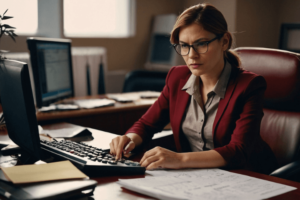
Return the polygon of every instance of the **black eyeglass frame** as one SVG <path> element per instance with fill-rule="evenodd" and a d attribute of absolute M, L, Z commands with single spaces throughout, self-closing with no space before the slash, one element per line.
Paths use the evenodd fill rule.
<path fill-rule="evenodd" d="M 196 43 L 192 44 L 192 45 L 185 44 L 189 47 L 188 53 L 187 51 L 187 54 L 183 55 L 176 50 L 176 47 L 181 44 L 174 44 L 172 45 L 174 49 L 176 52 L 177 53 L 182 56 L 190 55 L 189 54 L 191 46 L 194 50 L 196 52 L 199 54 L 203 54 L 207 52 L 208 50 L 208 46 L 209 44 L 217 39 L 219 39 L 223 37 L 223 35 L 219 35 L 217 36 L 211 40 L 202 42 L 200 43 L 206 43 L 207 47 L 207 50 L 205 52 L 201 53 L 198 52 L 194 47 L 195 44 L 198 44 Z"/>

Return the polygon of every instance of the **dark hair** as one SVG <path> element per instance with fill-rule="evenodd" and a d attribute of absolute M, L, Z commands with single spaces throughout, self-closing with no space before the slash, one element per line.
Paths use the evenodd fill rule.
<path fill-rule="evenodd" d="M 228 49 L 224 52 L 224 56 L 232 66 L 239 68 L 240 66 L 240 59 L 234 51 L 230 49 L 232 45 L 232 35 L 228 30 L 227 23 L 222 13 L 217 9 L 213 6 L 209 4 L 198 4 L 187 9 L 178 17 L 176 22 L 171 33 L 170 40 L 172 44 L 179 44 L 179 34 L 180 28 L 189 25 L 193 23 L 197 23 L 202 25 L 205 30 L 215 34 L 217 36 L 223 36 L 226 32 L 229 36 L 229 42 Z"/>

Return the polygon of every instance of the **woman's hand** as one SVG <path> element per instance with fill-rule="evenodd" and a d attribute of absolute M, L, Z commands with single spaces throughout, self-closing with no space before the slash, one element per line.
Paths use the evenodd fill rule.
<path fill-rule="evenodd" d="M 128 154 L 136 147 L 142 144 L 143 140 L 138 134 L 134 133 L 127 133 L 126 135 L 115 137 L 110 144 L 110 152 L 111 154 L 116 156 L 116 160 L 118 160 L 122 158 L 122 153 L 124 156 L 128 155 L 127 157 L 129 157 L 129 155 Z"/>
<path fill-rule="evenodd" d="M 182 154 L 177 153 L 163 148 L 161 147 L 156 147 L 146 152 L 140 162 L 140 163 L 142 167 L 146 167 L 146 171 L 147 170 L 162 168 L 173 169 L 177 169 L 181 168 L 182 160 Z"/>
<path fill-rule="evenodd" d="M 123 154 L 125 155 L 132 151 L 136 146 L 132 139 L 129 137 L 125 135 L 121 136 L 119 136 L 113 139 L 110 144 L 110 154 L 115 155 L 115 159 L 117 160 L 121 159 Z"/>

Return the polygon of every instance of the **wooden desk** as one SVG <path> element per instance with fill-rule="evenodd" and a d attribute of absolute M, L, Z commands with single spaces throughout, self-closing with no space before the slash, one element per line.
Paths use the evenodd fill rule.
<path fill-rule="evenodd" d="M 133 200 L 154 199 L 154 198 L 131 191 L 124 188 L 117 184 L 118 179 L 140 178 L 144 178 L 146 175 L 136 175 L 132 176 L 121 176 L 99 177 L 92 177 L 92 179 L 96 180 L 98 183 L 93 196 L 94 199 L 120 199 L 129 200 L 127 199 Z M 253 172 L 246 170 L 231 170 L 231 172 L 242 174 L 262 179 L 275 182 L 292 186 L 298 189 L 275 197 L 269 199 L 280 200 L 284 200 L 288 199 L 291 200 L 295 199 L 300 199 L 300 183 L 279 178 Z M 167 141 L 169 141 L 169 144 L 167 144 L 170 148 L 174 147 L 172 137 L 174 136 L 166 136 L 166 137 L 155 139 L 157 140 L 152 140 L 152 144 L 148 144 L 150 148 L 158 144 L 158 145 L 165 146 Z M 97 140 L 104 142 L 103 140 L 108 140 L 105 142 L 110 142 L 110 139 L 106 139 L 99 135 L 103 134 L 103 131 L 93 129 L 89 129 L 92 133 L 95 139 L 94 139 L 93 143 L 97 142 Z M 134 156 L 131 160 L 139 161 L 144 153 Z"/>
<path fill-rule="evenodd" d="M 98 184 L 92 197 L 95 199 L 107 199 L 132 200 L 155 199 L 150 197 L 125 189 L 121 187 L 117 183 L 118 179 L 141 178 L 145 177 L 145 175 L 136 175 L 134 176 L 121 176 L 99 177 L 93 177 L 90 179 L 97 180 Z M 300 199 L 300 183 L 287 180 L 270 176 L 257 173 L 246 170 L 232 170 L 231 172 L 242 174 L 258 178 L 275 182 L 292 186 L 298 189 L 275 197 L 269 199 L 276 200 L 287 200 Z M 108 133 L 90 128 L 89 130 L 91 131 L 95 139 L 91 143 L 100 143 L 105 144 L 111 142 L 111 136 L 117 136 Z M 138 161 L 142 157 L 142 153 L 132 158 L 132 160 Z M 56 124 L 52 125 L 43 126 L 44 128 L 49 129 L 56 128 Z M 165 138 L 160 138 L 156 140 L 164 139 Z M 2 196 L 0 199 L 4 199 Z M 158 142 L 157 140 L 153 142 Z"/>
<path fill-rule="evenodd" d="M 92 128 L 109 132 L 121 135 L 125 133 L 148 109 L 151 105 L 150 104 L 144 105 L 137 105 L 134 103 L 117 103 L 113 106 L 104 107 L 92 109 L 84 109 L 69 111 L 57 111 L 45 113 L 37 112 L 37 119 L 39 124 L 42 125 L 51 124 L 61 122 L 68 122 L 74 124 Z M 104 95 L 97 95 L 93 96 L 80 98 L 73 98 L 76 99 L 83 99 L 100 98 L 104 98 Z"/>

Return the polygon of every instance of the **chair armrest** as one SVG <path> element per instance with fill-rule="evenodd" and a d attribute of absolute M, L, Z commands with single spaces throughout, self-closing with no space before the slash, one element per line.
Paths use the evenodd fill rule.
<path fill-rule="evenodd" d="M 300 182 L 300 161 L 295 161 L 293 162 L 288 164 L 282 167 L 281 167 L 270 174 L 270 176 L 274 176 L 277 177 L 294 181 Z"/>

